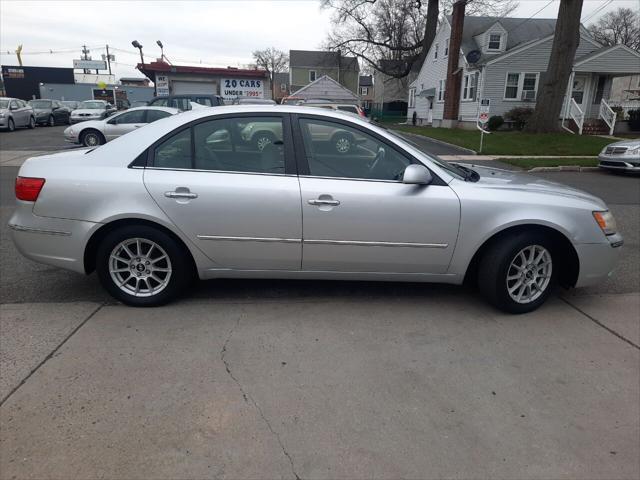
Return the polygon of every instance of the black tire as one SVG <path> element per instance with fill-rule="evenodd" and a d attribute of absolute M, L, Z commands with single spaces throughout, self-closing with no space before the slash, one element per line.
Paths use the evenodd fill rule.
<path fill-rule="evenodd" d="M 497 239 L 487 248 L 479 262 L 478 271 L 478 285 L 480 290 L 489 302 L 505 312 L 518 314 L 533 311 L 545 302 L 552 290 L 557 271 L 557 263 L 554 256 L 554 245 L 541 233 L 524 231 Z M 519 303 L 510 296 L 507 286 L 507 276 L 510 270 L 511 263 L 519 252 L 528 247 L 533 245 L 542 247 L 548 251 L 551 259 L 551 277 L 539 296 L 527 303 Z"/>
<path fill-rule="evenodd" d="M 50 115 L 48 119 L 47 126 L 51 127 L 55 126 L 55 117 L 52 115 Z"/>
<path fill-rule="evenodd" d="M 165 232 L 149 226 L 142 225 L 138 226 L 133 225 L 117 229 L 106 235 L 97 248 L 96 259 L 96 271 L 102 285 L 113 297 L 125 304 L 136 307 L 153 307 L 163 305 L 179 297 L 192 282 L 194 278 L 193 264 L 190 255 L 181 244 Z M 116 284 L 109 269 L 112 252 L 120 243 L 130 239 L 142 239 L 153 242 L 163 249 L 170 261 L 171 272 L 167 285 L 158 293 L 147 296 L 136 296 L 131 293 L 127 293 Z M 132 280 L 136 280 L 132 274 Z"/>
<path fill-rule="evenodd" d="M 276 139 L 274 134 L 270 132 L 266 131 L 267 132 L 259 132 L 254 135 L 253 140 L 254 147 L 259 151 L 263 151 L 265 147 L 269 144 L 273 144 Z"/>
<path fill-rule="evenodd" d="M 36 121 L 34 117 L 33 116 L 29 118 L 31 119 L 30 120 L 28 126 L 29 129 L 34 129 L 36 126 Z"/>
<path fill-rule="evenodd" d="M 91 129 L 82 132 L 80 138 L 80 143 L 86 147 L 96 147 L 105 143 L 106 143 L 104 136 L 100 132 L 96 130 Z M 95 138 L 95 143 L 93 142 Z"/>
<path fill-rule="evenodd" d="M 353 135 L 345 132 L 337 133 L 331 138 L 331 143 L 336 152 L 340 154 L 345 154 L 350 152 L 354 143 Z"/>
<path fill-rule="evenodd" d="M 13 119 L 11 118 L 8 119 L 7 129 L 9 132 L 13 132 L 15 129 L 15 124 Z"/>

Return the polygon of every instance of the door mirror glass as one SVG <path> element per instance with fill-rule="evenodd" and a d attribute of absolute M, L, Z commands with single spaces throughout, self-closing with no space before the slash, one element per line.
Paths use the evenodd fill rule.
<path fill-rule="evenodd" d="M 429 170 L 425 166 L 416 164 L 411 164 L 404 169 L 403 179 L 403 183 L 408 184 L 412 184 L 427 185 L 432 182 L 432 176 Z"/>

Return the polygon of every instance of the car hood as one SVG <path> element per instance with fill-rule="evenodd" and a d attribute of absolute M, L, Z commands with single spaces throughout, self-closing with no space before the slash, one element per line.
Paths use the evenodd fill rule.
<path fill-rule="evenodd" d="M 104 114 L 106 111 L 106 109 L 77 109 L 72 111 L 72 113 L 76 115 L 83 114 Z"/>
<path fill-rule="evenodd" d="M 33 111 L 37 114 L 41 114 L 50 113 L 52 110 L 49 108 L 34 108 Z"/>
<path fill-rule="evenodd" d="M 607 145 L 607 147 L 627 147 L 631 149 L 635 148 L 640 147 L 640 137 L 639 139 L 635 139 L 625 140 L 618 142 L 612 143 Z"/>
<path fill-rule="evenodd" d="M 530 174 L 469 164 L 465 164 L 480 174 L 480 179 L 474 184 L 480 188 L 484 188 L 495 189 L 503 191 L 523 192 L 536 193 L 580 200 L 590 202 L 598 206 L 599 208 L 606 209 L 606 205 L 603 200 L 596 196 L 578 189 L 559 183 L 546 180 Z"/>

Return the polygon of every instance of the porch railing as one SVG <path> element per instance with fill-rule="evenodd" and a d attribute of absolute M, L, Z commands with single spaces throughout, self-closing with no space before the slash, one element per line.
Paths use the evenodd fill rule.
<path fill-rule="evenodd" d="M 607 103 L 603 98 L 600 104 L 599 113 L 599 117 L 602 118 L 609 128 L 609 135 L 613 135 L 614 128 L 616 121 L 617 114 Z"/>
<path fill-rule="evenodd" d="M 583 127 L 584 123 L 585 115 L 580 106 L 576 103 L 575 99 L 571 98 L 569 105 L 569 116 L 575 123 L 578 128 L 578 134 L 582 134 Z"/>

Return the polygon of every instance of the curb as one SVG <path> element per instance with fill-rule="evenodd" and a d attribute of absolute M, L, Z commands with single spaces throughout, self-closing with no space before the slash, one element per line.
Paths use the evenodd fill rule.
<path fill-rule="evenodd" d="M 451 144 L 447 142 L 423 135 L 407 132 L 400 130 L 395 130 L 403 135 L 415 136 L 426 139 L 429 141 L 440 144 L 444 146 L 452 147 L 458 149 L 463 150 L 467 152 L 471 155 L 475 155 L 479 154 L 476 151 L 462 147 L 457 145 Z"/>
<path fill-rule="evenodd" d="M 599 167 L 590 167 L 572 166 L 567 166 L 545 167 L 535 167 L 527 171 L 530 172 L 557 172 L 561 171 L 576 172 L 591 171 L 595 171 L 599 170 Z"/>

